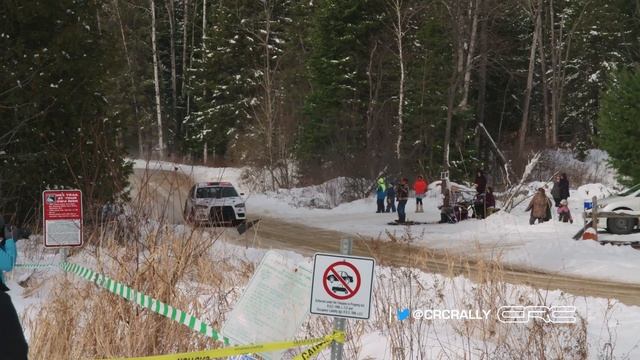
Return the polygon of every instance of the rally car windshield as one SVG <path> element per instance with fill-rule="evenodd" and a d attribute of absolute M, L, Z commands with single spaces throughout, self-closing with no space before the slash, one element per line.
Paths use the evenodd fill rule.
<path fill-rule="evenodd" d="M 635 192 L 640 189 L 640 184 L 637 184 L 629 189 L 617 195 L 620 196 L 627 196 L 631 195 Z"/>
<path fill-rule="evenodd" d="M 203 187 L 197 189 L 196 194 L 196 198 L 221 198 L 236 197 L 239 195 L 233 187 Z"/>

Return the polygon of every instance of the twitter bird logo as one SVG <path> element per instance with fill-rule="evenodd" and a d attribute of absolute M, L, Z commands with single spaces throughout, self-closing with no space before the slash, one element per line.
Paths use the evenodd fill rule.
<path fill-rule="evenodd" d="M 402 321 L 408 318 L 410 314 L 410 310 L 407 308 L 401 310 L 397 310 L 397 316 L 398 320 Z"/>

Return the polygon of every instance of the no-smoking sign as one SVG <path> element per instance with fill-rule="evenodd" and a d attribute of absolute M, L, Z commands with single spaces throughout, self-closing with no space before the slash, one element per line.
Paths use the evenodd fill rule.
<path fill-rule="evenodd" d="M 372 285 L 375 262 L 373 258 L 355 257 L 351 256 L 327 254 L 316 254 L 314 260 L 314 270 L 313 275 L 310 312 L 314 314 L 363 319 L 368 319 L 370 315 L 370 309 Z"/>

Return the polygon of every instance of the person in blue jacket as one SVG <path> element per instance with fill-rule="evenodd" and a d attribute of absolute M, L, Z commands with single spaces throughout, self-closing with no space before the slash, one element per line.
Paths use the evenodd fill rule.
<path fill-rule="evenodd" d="M 386 186 L 385 179 L 381 177 L 381 178 L 378 179 L 377 184 L 377 188 L 376 192 L 377 196 L 377 209 L 376 213 L 384 213 L 385 211 L 385 206 L 384 202 L 386 194 Z"/>
<path fill-rule="evenodd" d="M 2 237 L 0 244 L 0 359 L 13 359 L 17 360 L 28 359 L 28 345 L 25 339 L 19 318 L 10 297 L 7 293 L 8 289 L 5 282 L 3 272 L 11 271 L 14 267 L 17 255 L 15 241 L 10 230 L 6 232 L 3 218 L 0 215 L 0 237 Z"/>

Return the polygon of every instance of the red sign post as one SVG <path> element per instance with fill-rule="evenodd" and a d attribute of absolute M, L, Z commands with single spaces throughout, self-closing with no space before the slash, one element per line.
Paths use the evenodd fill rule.
<path fill-rule="evenodd" d="M 83 222 L 82 191 L 78 190 L 47 190 L 43 192 L 43 227 L 45 243 L 45 247 L 72 247 L 81 246 L 83 242 L 82 228 Z"/>

